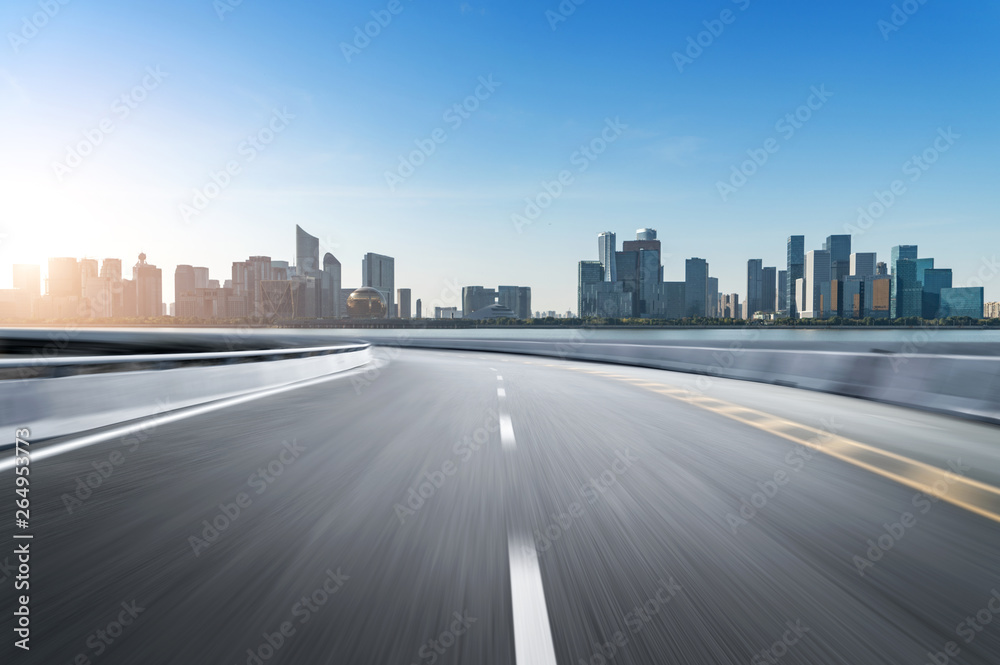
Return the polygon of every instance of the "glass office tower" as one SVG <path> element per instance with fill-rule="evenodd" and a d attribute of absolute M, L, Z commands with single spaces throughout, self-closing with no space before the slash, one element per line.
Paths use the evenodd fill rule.
<path fill-rule="evenodd" d="M 805 237 L 801 235 L 789 236 L 787 242 L 787 288 L 786 299 L 788 311 L 787 313 L 790 318 L 798 318 L 796 303 L 795 290 L 797 280 L 804 277 L 804 265 L 805 261 L 804 250 Z"/>

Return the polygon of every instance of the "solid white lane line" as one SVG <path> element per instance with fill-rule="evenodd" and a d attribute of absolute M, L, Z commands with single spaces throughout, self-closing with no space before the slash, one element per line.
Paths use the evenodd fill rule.
<path fill-rule="evenodd" d="M 369 364 L 353 369 L 295 383 L 211 402 L 207 404 L 183 408 L 177 412 L 168 412 L 162 415 L 149 417 L 128 425 L 119 426 L 97 433 L 75 437 L 61 443 L 34 449 L 31 454 L 32 461 L 38 461 L 121 437 L 143 432 L 151 436 L 151 431 L 160 426 L 228 408 L 237 405 L 349 376 L 363 373 L 369 369 Z M 0 471 L 5 471 L 17 466 L 13 455 L 0 461 Z"/>
<path fill-rule="evenodd" d="M 516 661 L 517 665 L 556 665 L 556 661 L 541 575 L 534 543 L 530 538 L 508 535 L 508 544 Z"/>
<path fill-rule="evenodd" d="M 499 419 L 502 448 L 505 450 L 514 450 L 516 447 L 516 442 L 512 426 L 512 422 L 509 414 L 501 413 Z"/>
<path fill-rule="evenodd" d="M 506 396 L 505 389 L 501 387 L 500 386 L 497 390 L 498 394 L 498 397 L 503 398 L 507 397 Z"/>

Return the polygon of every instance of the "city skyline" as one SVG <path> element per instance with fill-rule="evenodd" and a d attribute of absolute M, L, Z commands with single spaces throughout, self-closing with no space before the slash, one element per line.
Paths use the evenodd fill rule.
<path fill-rule="evenodd" d="M 858 251 L 882 251 L 903 241 L 932 248 L 942 262 L 958 267 L 992 259 L 997 234 L 992 199 L 998 93 L 983 84 L 1000 63 L 991 36 L 1000 8 L 971 2 L 926 3 L 902 25 L 886 30 L 893 3 L 851 1 L 829 6 L 725 1 L 720 6 L 587 3 L 561 17 L 558 3 L 491 2 L 405 7 L 362 48 L 352 44 L 382 6 L 351 1 L 326 8 L 292 2 L 277 7 L 242 3 L 220 14 L 209 2 L 185 0 L 161 7 L 65 6 L 30 38 L 22 35 L 38 3 L 15 0 L 0 8 L 6 44 L 0 51 L 0 120 L 7 158 L 0 167 L 0 287 L 7 287 L 13 263 L 42 263 L 50 256 L 133 257 L 143 250 L 160 265 L 198 264 L 224 275 L 232 256 L 290 252 L 284 226 L 290 221 L 314 230 L 324 248 L 348 263 L 370 251 L 396 257 L 415 294 L 439 294 L 447 283 L 532 284 L 539 309 L 575 309 L 571 264 L 590 251 L 590 235 L 612 228 L 623 237 L 644 226 L 659 228 L 668 279 L 680 279 L 684 257 L 703 256 L 717 267 L 722 291 L 737 290 L 748 243 L 767 265 L 782 265 L 783 243 L 758 241 L 798 233 L 814 239 L 859 228 Z M 426 50 L 426 34 L 436 34 L 442 53 L 463 53 L 457 59 Z M 736 17 L 717 36 L 719 16 L 723 8 Z M 987 283 L 987 299 L 1000 299 L 1000 284 Z M 68 60 L 80 65 L 71 77 L 58 64 Z M 173 31 L 181 24 L 189 31 L 182 44 Z M 969 247 L 990 250 L 970 257 Z"/>
<path fill-rule="evenodd" d="M 662 240 L 654 227 L 635 228 L 635 239 L 623 239 L 619 247 L 616 231 L 603 231 L 597 234 L 598 244 L 597 260 L 589 261 L 598 264 L 600 281 L 613 282 L 614 268 L 604 268 L 601 258 L 606 250 L 617 251 L 655 248 L 660 260 L 657 273 L 659 282 L 669 289 L 671 284 L 682 284 L 689 279 L 693 261 L 706 263 L 704 277 L 711 282 L 714 297 L 737 295 L 740 307 L 753 307 L 761 302 L 761 297 L 751 295 L 755 288 L 774 296 L 775 302 L 796 305 L 795 296 L 788 302 L 787 297 L 795 292 L 795 280 L 787 278 L 792 258 L 788 244 L 802 235 L 789 236 L 786 240 L 785 259 L 768 266 L 768 260 L 754 258 L 746 259 L 742 266 L 735 266 L 735 272 L 744 271 L 736 285 L 724 282 L 715 275 L 734 273 L 734 266 L 713 264 L 711 260 L 698 257 L 679 259 L 680 274 L 669 272 L 664 264 L 674 257 L 662 249 Z M 319 268 L 328 268 L 323 262 L 331 259 L 337 266 L 336 287 L 332 281 L 329 287 L 335 290 L 374 286 L 382 293 L 390 312 L 395 311 L 394 306 L 400 289 L 409 292 L 413 301 L 420 300 L 431 305 L 424 308 L 424 314 L 431 318 L 435 307 L 452 309 L 464 314 L 466 300 L 465 291 L 473 282 L 488 283 L 477 279 L 449 283 L 437 297 L 419 294 L 413 295 L 414 289 L 396 284 L 394 278 L 396 258 L 367 251 L 361 258 L 360 278 L 355 285 L 349 274 L 343 275 L 342 262 L 330 252 L 326 252 L 321 239 L 314 237 L 296 224 L 295 247 L 286 261 L 279 254 L 268 257 L 276 267 L 283 265 L 298 269 L 300 275 L 320 276 Z M 834 233 L 812 246 L 807 236 L 802 241 L 804 267 L 818 254 L 828 256 L 825 270 L 842 280 L 849 275 L 875 274 L 876 263 L 885 264 L 889 274 L 893 274 L 898 258 L 909 258 L 914 260 L 914 269 L 921 279 L 928 268 L 935 273 L 935 259 L 939 268 L 945 263 L 937 257 L 918 260 L 918 245 L 895 245 L 887 252 L 860 252 L 853 245 L 853 236 Z M 225 282 L 230 282 L 233 271 L 240 261 L 231 262 L 228 270 L 216 272 L 207 267 L 184 263 L 174 265 L 164 264 L 150 266 L 161 273 L 162 302 L 167 312 L 175 311 L 176 300 L 167 296 L 175 292 L 177 273 L 184 268 L 198 272 L 198 284 L 204 287 L 211 281 L 218 289 Z M 98 259 L 83 257 L 51 257 L 42 264 L 13 264 L 7 274 L 11 275 L 11 285 L 18 289 L 16 268 L 29 269 L 39 274 L 41 295 L 49 294 L 48 269 L 53 265 L 49 261 L 74 260 L 84 274 L 92 263 L 95 278 L 99 266 L 103 278 L 105 260 L 117 263 L 118 274 L 124 277 L 121 257 Z M 969 279 L 958 281 L 962 270 L 957 268 L 948 268 L 948 287 L 954 273 L 954 286 L 983 286 L 985 304 L 997 302 L 998 298 L 991 298 L 989 286 L 1000 274 L 1000 270 L 992 259 L 984 257 L 980 264 L 968 266 Z M 565 312 L 579 315 L 580 266 L 574 272 L 574 305 L 562 310 L 553 309 L 535 301 L 529 312 Z M 705 312 L 710 317 L 719 316 L 724 304 L 711 298 Z M 839 271 L 834 269 L 837 264 L 825 247 L 840 243 Z M 831 297 L 828 291 L 823 297 L 816 286 L 816 291 L 803 294 L 803 304 L 811 304 L 810 298 Z M 369 260 L 384 275 L 380 278 L 368 268 Z M 145 262 L 146 254 L 141 252 L 136 267 Z M 9 288 L 0 281 L 0 290 Z M 639 271 L 648 270 L 645 266 L 639 265 Z M 690 310 L 690 303 L 685 303 L 685 311 Z M 195 277 L 193 273 L 189 278 L 194 284 Z M 765 307 L 761 307 L 759 311 L 771 311 Z M 337 307 L 338 315 L 345 315 Z M 617 268 L 619 260 L 612 263 Z M 309 247 L 303 250 L 303 242 Z M 675 313 L 666 318 L 674 318 Z M 492 293 L 497 297 L 498 291 Z"/>

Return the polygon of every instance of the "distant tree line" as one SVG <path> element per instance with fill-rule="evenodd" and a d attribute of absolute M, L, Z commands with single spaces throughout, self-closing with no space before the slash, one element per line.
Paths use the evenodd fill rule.
<path fill-rule="evenodd" d="M 1000 328 L 1000 319 L 975 319 L 968 317 L 956 317 L 929 319 L 910 317 L 891 319 L 862 318 L 798 319 L 785 318 L 768 321 L 701 317 L 677 319 L 621 318 L 562 318 L 548 317 L 528 319 L 503 318 L 486 320 L 448 319 L 382 319 L 376 320 L 314 319 L 283 320 L 255 318 L 205 319 L 162 316 L 154 317 L 97 319 L 92 318 L 39 320 L 13 319 L 0 319 L 1 324 L 31 325 L 140 326 L 163 327 L 234 327 L 241 326 L 288 328 L 402 328 L 457 329 L 531 327 L 622 327 L 653 328 L 768 327 L 813 328 L 842 327 L 855 328 L 928 327 L 955 327 Z"/>

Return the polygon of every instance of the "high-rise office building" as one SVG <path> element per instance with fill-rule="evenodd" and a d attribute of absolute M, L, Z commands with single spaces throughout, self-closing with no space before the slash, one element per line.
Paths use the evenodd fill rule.
<path fill-rule="evenodd" d="M 654 318 L 656 313 L 656 302 L 662 294 L 662 270 L 660 260 L 660 253 L 658 249 L 639 249 L 638 254 L 639 302 L 638 307 L 634 311 L 633 315 L 646 318 Z M 644 242 L 660 244 L 658 240 Z"/>
<path fill-rule="evenodd" d="M 742 318 L 742 306 L 741 306 L 739 294 L 734 293 L 725 295 L 725 304 L 723 317 L 726 318 L 738 320 Z"/>
<path fill-rule="evenodd" d="M 277 316 L 277 311 L 269 310 L 265 303 L 265 299 L 261 284 L 265 281 L 273 281 L 272 261 L 270 256 L 250 256 L 246 262 L 247 270 L 247 284 L 249 291 L 248 310 L 258 316 L 271 317 Z M 268 298 L 267 302 L 274 306 L 276 301 Z"/>
<path fill-rule="evenodd" d="M 888 265 L 884 262 L 878 262 L 876 265 L 876 270 L 875 274 L 878 276 L 888 276 L 889 272 L 888 271 Z"/>
<path fill-rule="evenodd" d="M 271 260 L 272 281 L 286 281 L 294 278 L 296 271 L 296 267 L 290 266 L 289 262 L 285 261 Z"/>
<path fill-rule="evenodd" d="M 199 288 L 204 289 L 209 288 L 210 276 L 209 268 L 205 267 L 193 267 L 193 271 L 195 280 L 195 289 Z"/>
<path fill-rule="evenodd" d="M 138 261 L 133 268 L 133 279 L 136 291 L 136 317 L 161 317 L 163 312 L 162 291 L 162 271 L 154 265 L 146 263 L 146 253 L 139 253 Z"/>
<path fill-rule="evenodd" d="M 13 267 L 13 288 L 27 293 L 29 297 L 39 298 L 41 294 L 41 279 L 40 266 L 36 264 L 15 264 Z"/>
<path fill-rule="evenodd" d="M 81 297 L 81 277 L 79 265 L 76 258 L 61 257 L 59 258 L 49 258 L 48 263 L 48 285 L 47 292 L 50 297 Z"/>
<path fill-rule="evenodd" d="M 706 317 L 707 311 L 709 265 L 706 260 L 696 257 L 686 260 L 685 271 L 685 316 L 690 317 Z"/>
<path fill-rule="evenodd" d="M 942 318 L 957 317 L 967 317 L 977 320 L 984 318 L 984 287 L 958 287 L 954 288 L 942 288 L 940 296 Z"/>
<path fill-rule="evenodd" d="M 707 316 L 710 318 L 720 318 L 719 297 L 719 280 L 715 277 L 709 277 L 708 284 L 708 307 Z"/>
<path fill-rule="evenodd" d="M 394 258 L 374 253 L 368 253 L 363 257 L 362 272 L 362 286 L 374 288 L 380 292 L 385 299 L 391 316 L 395 309 L 394 262 Z"/>
<path fill-rule="evenodd" d="M 597 311 L 585 305 L 591 302 L 587 293 L 590 287 L 598 283 L 603 281 L 604 269 L 600 261 L 580 261 L 578 265 L 578 313 L 581 318 L 597 316 Z"/>
<path fill-rule="evenodd" d="M 891 315 L 891 276 L 884 274 L 875 274 L 877 275 L 864 278 L 864 317 L 878 319 L 888 319 Z"/>
<path fill-rule="evenodd" d="M 763 259 L 750 259 L 747 263 L 747 292 L 744 301 L 747 310 L 751 316 L 756 312 L 762 310 L 761 304 L 763 292 Z"/>
<path fill-rule="evenodd" d="M 845 234 L 843 235 L 834 235 L 828 236 L 823 245 L 823 249 L 830 252 L 831 270 L 831 280 L 841 280 L 850 274 L 850 263 L 852 243 L 852 236 Z"/>
<path fill-rule="evenodd" d="M 407 288 L 401 288 L 397 290 L 398 304 L 398 318 L 403 319 L 411 319 L 411 290 Z"/>
<path fill-rule="evenodd" d="M 527 319 L 531 318 L 531 291 L 530 287 L 509 286 L 499 286 L 497 290 L 497 303 L 511 310 L 514 314 L 515 318 L 522 319 Z"/>
<path fill-rule="evenodd" d="M 174 284 L 175 317 L 187 318 L 196 316 L 193 305 L 194 301 L 189 301 L 182 296 L 194 293 L 196 288 L 196 281 L 195 268 L 190 265 L 179 265 L 175 267 Z"/>
<path fill-rule="evenodd" d="M 303 277 L 315 277 L 320 270 L 319 257 L 319 241 L 317 237 L 311 235 L 302 229 L 300 226 L 296 225 L 296 275 Z"/>
<path fill-rule="evenodd" d="M 599 245 L 599 249 L 598 258 L 603 270 L 603 274 L 602 281 L 613 282 L 618 281 L 617 274 L 617 269 L 615 257 L 616 251 L 616 235 L 611 232 L 605 232 L 598 235 Z"/>
<path fill-rule="evenodd" d="M 783 314 L 788 311 L 788 302 L 787 298 L 788 292 L 788 274 L 787 270 L 780 270 L 777 274 L 777 295 L 776 312 Z"/>
<path fill-rule="evenodd" d="M 333 254 L 328 252 L 324 255 L 323 262 L 322 285 L 322 310 L 320 316 L 324 318 L 340 318 L 346 315 L 346 312 L 342 312 L 340 307 L 341 301 L 340 295 L 342 288 L 342 265 Z"/>
<path fill-rule="evenodd" d="M 117 285 L 112 279 L 100 276 L 98 261 L 94 259 L 83 259 L 79 262 L 81 275 L 81 296 L 77 316 L 84 318 L 110 318 L 113 314 L 113 308 L 114 292 Z"/>
<path fill-rule="evenodd" d="M 864 302 L 865 284 L 866 276 L 850 275 L 840 282 L 842 291 L 840 313 L 841 317 L 848 318 L 859 319 L 865 316 Z"/>
<path fill-rule="evenodd" d="M 922 286 L 917 279 L 917 264 L 915 259 L 897 258 L 894 262 L 891 278 L 892 299 L 890 313 L 891 318 L 922 317 L 923 310 Z"/>
<path fill-rule="evenodd" d="M 944 288 L 953 288 L 953 274 L 951 269 L 936 269 L 932 268 L 924 270 L 921 281 L 922 289 L 922 317 L 926 319 L 933 319 L 939 316 L 941 308 L 941 293 Z"/>
<path fill-rule="evenodd" d="M 804 281 L 804 304 L 805 310 L 800 313 L 803 318 L 827 318 L 831 309 L 828 295 L 825 301 L 823 296 L 828 293 L 832 277 L 831 256 L 829 250 L 813 250 L 805 254 Z"/>
<path fill-rule="evenodd" d="M 419 319 L 423 318 L 422 313 L 423 315 L 422 308 L 422 300 L 417 298 L 415 306 L 415 319 Z"/>
<path fill-rule="evenodd" d="M 852 253 L 850 259 L 850 275 L 864 278 L 865 277 L 872 276 L 876 274 L 877 253 Z"/>
<path fill-rule="evenodd" d="M 86 259 L 86 258 L 79 261 L 81 287 L 86 281 L 92 278 L 97 278 L 99 275 L 99 265 L 97 259 Z"/>
<path fill-rule="evenodd" d="M 124 295 L 125 287 L 123 278 L 122 265 L 121 259 L 115 258 L 105 258 L 102 262 L 100 274 L 101 278 L 107 281 L 110 291 L 110 316 L 117 318 L 126 317 L 125 308 Z"/>
<path fill-rule="evenodd" d="M 106 277 L 113 280 L 121 280 L 123 276 L 121 259 L 113 258 L 105 258 L 102 263 L 100 275 L 102 277 Z"/>
<path fill-rule="evenodd" d="M 918 259 L 918 245 L 901 245 L 892 247 L 889 267 L 891 276 L 895 274 L 897 261 L 905 259 L 915 261 Z"/>
<path fill-rule="evenodd" d="M 656 229 L 637 229 L 636 236 L 636 240 L 623 242 L 623 251 L 632 251 L 637 252 L 644 251 L 655 251 L 657 255 L 656 275 L 649 274 L 648 270 L 644 270 L 644 274 L 641 276 L 648 284 L 654 282 L 658 284 L 663 281 L 663 276 L 661 242 L 657 238 Z M 619 274 L 618 279 L 622 279 Z"/>
<path fill-rule="evenodd" d="M 916 261 L 917 281 L 923 283 L 924 281 L 924 272 L 935 267 L 935 262 L 934 258 L 918 258 Z"/>
<path fill-rule="evenodd" d="M 462 288 L 462 312 L 464 319 L 480 310 L 496 303 L 497 299 L 497 291 L 480 286 L 468 286 Z"/>
<path fill-rule="evenodd" d="M 804 277 L 804 247 L 805 237 L 801 235 L 794 235 L 787 238 L 787 293 L 786 298 L 789 318 L 798 318 L 798 313 L 796 294 L 796 281 Z"/>
<path fill-rule="evenodd" d="M 632 294 L 632 310 L 628 316 L 636 316 L 642 305 L 640 301 L 640 253 L 637 249 L 627 251 L 617 251 L 614 258 L 615 266 L 616 282 L 621 284 L 624 291 Z"/>
<path fill-rule="evenodd" d="M 664 282 L 661 287 L 661 293 L 656 314 L 656 318 L 674 320 L 678 320 L 685 317 L 686 298 L 685 295 L 686 286 L 684 282 Z"/>
<path fill-rule="evenodd" d="M 761 298 L 759 304 L 759 311 L 770 313 L 776 311 L 777 297 L 777 267 L 763 267 L 761 273 Z"/>

